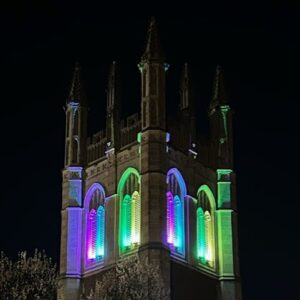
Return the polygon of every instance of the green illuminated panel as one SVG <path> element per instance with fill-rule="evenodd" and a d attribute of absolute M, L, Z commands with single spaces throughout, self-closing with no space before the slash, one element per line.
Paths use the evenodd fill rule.
<path fill-rule="evenodd" d="M 201 262 L 205 263 L 206 244 L 205 231 L 205 224 L 204 213 L 201 207 L 200 206 L 197 210 L 197 255 Z"/>
<path fill-rule="evenodd" d="M 217 218 L 218 239 L 219 261 L 219 271 L 221 276 L 234 276 L 233 261 L 233 253 L 232 230 L 232 220 L 231 216 L 232 214 L 232 210 L 219 210 L 216 212 Z"/>
<path fill-rule="evenodd" d="M 140 220 L 141 212 L 141 200 L 139 192 L 133 189 L 140 186 L 140 176 L 137 170 L 133 168 L 128 168 L 121 177 L 119 181 L 118 188 L 118 192 L 120 199 L 120 225 L 119 230 L 120 234 L 119 236 L 120 248 L 121 252 L 125 252 L 133 248 L 140 243 L 140 228 L 141 224 Z M 137 181 L 137 185 L 135 184 Z"/>
<path fill-rule="evenodd" d="M 218 206 L 219 208 L 226 207 L 230 207 L 231 205 L 231 182 L 230 175 L 233 171 L 229 169 L 219 169 L 217 170 L 218 182 Z"/>
<path fill-rule="evenodd" d="M 196 214 L 196 218 L 197 246 L 197 257 L 200 263 L 210 267 L 214 267 L 215 263 L 215 246 L 214 221 L 214 213 L 216 205 L 214 196 L 210 188 L 206 185 L 202 185 L 198 190 L 197 194 L 198 196 L 198 206 Z"/>

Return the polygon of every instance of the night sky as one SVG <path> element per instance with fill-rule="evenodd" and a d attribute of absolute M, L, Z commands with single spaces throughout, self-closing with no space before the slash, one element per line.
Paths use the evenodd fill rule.
<path fill-rule="evenodd" d="M 167 99 L 168 110 L 172 112 L 178 103 L 178 84 L 180 71 L 184 62 L 188 62 L 191 66 L 199 117 L 198 126 L 202 133 L 207 129 L 207 107 L 212 88 L 213 73 L 217 63 L 222 66 L 225 72 L 230 103 L 234 110 L 235 169 L 237 180 L 240 262 L 244 299 L 300 299 L 299 288 L 299 212 L 299 138 L 299 56 L 300 50 L 299 27 L 300 11 L 299 6 L 262 6 L 258 8 L 224 7 L 218 10 L 202 10 L 196 15 L 157 17 L 162 43 L 170 68 L 167 75 L 168 88 Z M 63 167 L 65 119 L 63 108 L 69 91 L 74 63 L 77 59 L 82 65 L 83 81 L 90 105 L 89 118 L 89 134 L 94 133 L 105 125 L 105 89 L 109 64 L 114 60 L 119 62 L 123 77 L 122 115 L 126 116 L 138 110 L 140 98 L 140 80 L 137 66 L 144 47 L 149 17 L 136 13 L 137 17 L 120 15 L 108 16 L 108 10 L 89 7 L 80 8 L 52 1 L 43 4 L 9 5 L 0 10 L 0 102 L 1 162 L 0 235 L 0 249 L 14 258 L 19 250 L 43 249 L 58 262 L 59 255 L 61 192 L 61 171 Z"/>

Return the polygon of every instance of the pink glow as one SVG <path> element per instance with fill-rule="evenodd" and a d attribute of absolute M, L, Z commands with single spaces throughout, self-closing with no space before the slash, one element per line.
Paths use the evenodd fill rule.
<path fill-rule="evenodd" d="M 171 192 L 167 192 L 167 242 L 170 244 L 174 244 L 174 232 L 175 227 L 174 212 L 174 201 L 173 196 Z"/>
<path fill-rule="evenodd" d="M 88 242 L 87 249 L 88 249 L 87 253 L 88 259 L 95 259 L 96 255 L 96 212 L 93 208 L 89 213 L 88 215 L 87 230 L 88 237 L 87 242 Z"/>

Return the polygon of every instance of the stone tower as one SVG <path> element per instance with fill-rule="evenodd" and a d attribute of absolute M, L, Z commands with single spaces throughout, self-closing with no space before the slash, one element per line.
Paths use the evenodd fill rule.
<path fill-rule="evenodd" d="M 146 47 L 138 66 L 141 76 L 141 112 L 130 116 L 125 120 L 120 120 L 120 91 L 118 65 L 113 61 L 108 77 L 106 129 L 86 138 L 87 116 L 87 104 L 80 78 L 80 68 L 76 64 L 70 93 L 66 105 L 66 130 L 65 167 L 63 171 L 62 225 L 61 234 L 60 284 L 59 299 L 79 300 L 81 295 L 86 295 L 100 283 L 104 276 L 125 260 L 134 256 L 139 258 L 141 263 L 145 262 L 156 267 L 157 275 L 166 293 L 163 299 L 182 299 L 241 300 L 238 259 L 237 222 L 235 191 L 235 175 L 233 169 L 232 136 L 232 112 L 225 92 L 223 70 L 217 67 L 208 115 L 210 122 L 210 138 L 205 140 L 198 132 L 194 101 L 188 65 L 184 65 L 179 89 L 180 103 L 177 118 L 166 115 L 166 96 L 165 79 L 168 68 L 163 51 L 160 45 L 156 21 L 152 18 L 149 26 Z M 149 300 L 151 296 L 150 279 L 145 281 L 145 289 L 149 290 Z"/>

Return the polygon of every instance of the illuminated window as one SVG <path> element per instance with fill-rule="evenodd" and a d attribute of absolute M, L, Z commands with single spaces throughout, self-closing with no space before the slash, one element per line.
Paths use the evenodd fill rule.
<path fill-rule="evenodd" d="M 86 195 L 85 202 L 85 207 L 87 211 L 86 241 L 86 248 L 87 262 L 100 261 L 104 258 L 105 250 L 105 204 L 104 206 L 105 199 L 104 190 L 100 184 L 94 183 L 88 191 Z"/>
<path fill-rule="evenodd" d="M 92 208 L 88 214 L 88 218 L 87 233 L 88 246 L 87 253 L 88 259 L 95 259 L 96 257 L 95 249 L 96 243 L 96 211 L 93 209 Z"/>
<path fill-rule="evenodd" d="M 168 171 L 167 177 L 168 191 L 166 196 L 167 198 L 167 241 L 169 245 L 172 252 L 177 254 L 184 255 L 185 251 L 185 235 L 184 212 L 184 198 L 186 195 L 186 187 L 183 179 L 180 173 L 177 169 L 174 168 Z"/>
<path fill-rule="evenodd" d="M 129 250 L 134 249 L 140 242 L 140 229 L 141 225 L 140 221 L 141 211 L 141 200 L 139 190 L 140 192 L 140 178 L 138 172 L 132 168 L 128 168 L 123 174 L 119 182 L 118 188 L 118 192 L 120 199 L 120 248 L 121 252 L 125 252 Z"/>
<path fill-rule="evenodd" d="M 105 211 L 103 206 L 99 206 L 98 210 L 97 211 L 97 228 L 96 247 L 96 253 L 97 257 L 103 257 L 104 255 L 104 248 L 105 230 Z"/>
<path fill-rule="evenodd" d="M 200 206 L 197 210 L 197 253 L 198 258 L 202 261 L 201 262 L 205 263 L 206 240 L 205 237 L 205 223 L 203 210 Z"/>
<path fill-rule="evenodd" d="M 206 265 L 210 267 L 214 267 L 214 241 L 213 222 L 212 213 L 214 209 L 214 198 L 212 193 L 207 186 L 202 186 L 198 192 L 198 196 L 196 216 L 196 230 L 197 238 L 196 236 L 197 252 L 197 257 L 201 264 Z"/>

